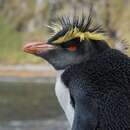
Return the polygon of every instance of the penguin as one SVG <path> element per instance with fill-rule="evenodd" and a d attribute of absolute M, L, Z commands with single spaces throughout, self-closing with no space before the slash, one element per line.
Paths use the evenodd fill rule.
<path fill-rule="evenodd" d="M 72 130 L 130 130 L 130 58 L 119 50 L 111 48 L 108 43 L 107 38 L 108 37 L 102 27 L 98 25 L 93 25 L 91 12 L 87 18 L 84 14 L 80 17 L 75 16 L 72 18 L 66 17 L 62 17 L 58 19 L 57 23 L 53 23 L 52 26 L 48 26 L 53 30 L 53 35 L 49 38 L 47 42 L 37 42 L 27 43 L 24 47 L 24 51 L 42 58 L 49 62 L 57 71 L 57 79 L 55 89 L 56 95 L 61 106 L 64 111 L 69 122 Z"/>

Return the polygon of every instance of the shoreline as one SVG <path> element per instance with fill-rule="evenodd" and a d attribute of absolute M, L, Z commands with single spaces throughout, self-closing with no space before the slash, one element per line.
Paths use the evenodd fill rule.
<path fill-rule="evenodd" d="M 49 83 L 49 82 L 53 83 L 55 82 L 56 72 L 53 67 L 47 64 L 34 65 L 30 64 L 25 64 L 27 65 L 0 65 L 0 82 L 34 82 L 45 83 Z"/>
<path fill-rule="evenodd" d="M 56 79 L 55 81 L 55 77 L 28 77 L 22 78 L 24 77 L 19 77 L 5 76 L 4 77 L 0 76 L 0 82 L 13 82 L 11 83 L 15 82 L 28 83 L 28 82 L 35 83 L 45 83 L 43 84 L 52 83 L 50 84 L 55 83 Z"/>

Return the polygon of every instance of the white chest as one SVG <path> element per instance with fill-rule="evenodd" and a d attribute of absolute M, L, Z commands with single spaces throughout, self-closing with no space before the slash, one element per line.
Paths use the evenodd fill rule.
<path fill-rule="evenodd" d="M 61 79 L 61 75 L 63 72 L 64 71 L 60 72 L 59 71 L 57 78 L 55 89 L 56 95 L 61 106 L 64 111 L 69 122 L 71 126 L 72 126 L 74 115 L 74 110 L 71 104 L 70 103 L 71 99 L 70 98 L 70 94 L 69 90 L 64 84 Z"/>

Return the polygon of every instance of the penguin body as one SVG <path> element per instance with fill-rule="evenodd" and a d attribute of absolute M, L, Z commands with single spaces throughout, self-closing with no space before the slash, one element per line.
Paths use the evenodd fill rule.
<path fill-rule="evenodd" d="M 53 36 L 49 38 L 46 43 L 40 42 L 29 43 L 24 46 L 24 51 L 32 54 L 42 58 L 48 61 L 58 72 L 58 76 L 55 89 L 58 100 L 61 106 L 65 112 L 67 118 L 70 123 L 72 130 L 130 130 L 130 58 L 124 54 L 117 50 L 110 48 L 107 42 L 106 36 L 102 27 L 98 25 L 92 27 L 91 11 L 90 9 L 90 14 L 87 20 L 83 14 L 81 18 L 74 16 L 74 18 L 63 17 L 59 19 L 59 23 L 54 24 L 51 28 L 54 32 Z M 59 70 L 65 70 L 59 73 Z"/>
<path fill-rule="evenodd" d="M 94 115 L 96 125 L 94 130 L 98 129 L 101 130 L 129 130 L 130 128 L 130 58 L 123 54 L 119 51 L 111 49 L 105 51 L 101 54 L 93 58 L 89 61 L 85 61 L 82 63 L 69 67 L 62 75 L 62 79 L 65 85 L 68 86 L 71 96 L 75 100 L 74 104 L 82 104 L 80 102 L 81 98 L 86 110 L 91 111 L 92 107 L 90 108 L 85 105 L 86 104 L 88 99 L 90 100 L 94 100 L 95 105 L 94 107 L 93 105 L 95 114 Z M 78 108 L 74 108 L 77 113 L 79 118 L 83 116 L 84 116 L 84 111 L 82 107 L 82 106 Z M 85 127 L 79 127 L 79 129 L 77 124 L 76 127 L 78 128 L 74 128 L 74 130 L 85 130 L 90 129 L 85 126 L 84 124 Z M 86 114 L 87 117 L 90 114 Z M 86 121 L 87 123 L 87 118 Z"/>

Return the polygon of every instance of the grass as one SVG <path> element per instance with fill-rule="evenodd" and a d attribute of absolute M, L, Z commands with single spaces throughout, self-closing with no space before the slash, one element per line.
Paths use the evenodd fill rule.
<path fill-rule="evenodd" d="M 20 49 L 20 44 L 22 41 L 22 39 L 20 35 L 11 29 L 11 27 L 7 24 L 6 24 L 4 20 L 0 17 L 0 62 L 5 62 L 7 61 L 12 62 L 16 62 L 12 60 L 15 60 L 13 59 L 17 60 L 17 58 L 18 58 L 20 54 L 18 50 L 19 47 Z"/>
<path fill-rule="evenodd" d="M 40 58 L 37 58 L 31 55 L 27 54 L 26 54 L 22 51 L 23 41 L 23 34 L 15 31 L 10 25 L 6 23 L 2 17 L 0 17 L 0 63 L 3 64 L 9 64 L 26 63 L 39 63 L 42 61 L 38 59 Z"/>

